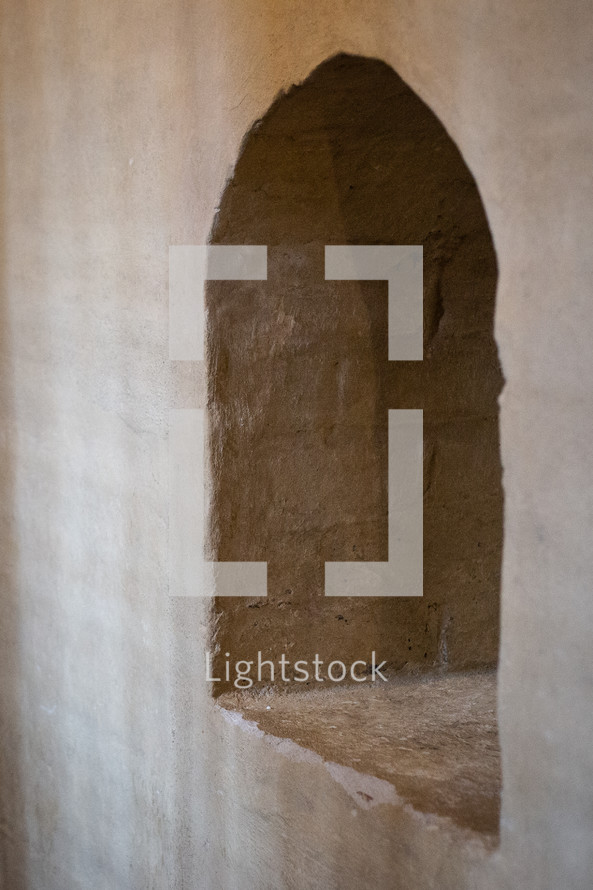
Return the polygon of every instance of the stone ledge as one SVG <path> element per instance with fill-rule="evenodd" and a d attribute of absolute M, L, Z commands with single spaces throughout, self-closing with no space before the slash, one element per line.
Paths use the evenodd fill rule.
<path fill-rule="evenodd" d="M 286 694 L 274 691 L 225 693 L 216 701 L 229 717 L 279 740 L 290 740 L 304 752 L 313 752 L 334 769 L 335 775 L 364 809 L 379 803 L 407 803 L 414 811 L 447 819 L 459 827 L 483 834 L 494 843 L 498 836 L 501 784 L 500 754 L 496 716 L 496 671 L 400 677 L 378 685 L 365 684 Z M 356 780 L 366 778 L 369 787 Z"/>

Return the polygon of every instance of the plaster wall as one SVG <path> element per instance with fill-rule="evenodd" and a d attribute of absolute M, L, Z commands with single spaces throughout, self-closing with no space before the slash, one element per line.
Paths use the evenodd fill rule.
<path fill-rule="evenodd" d="M 368 2 L 173 2 L 85 3 L 5 0 L 3 11 L 1 69 L 3 130 L 1 176 L 2 637 L 2 877 L 6 888 L 141 888 L 454 887 L 589 888 L 593 871 L 591 648 L 593 609 L 591 591 L 593 315 L 590 292 L 592 276 L 591 9 L 588 2 Z M 204 405 L 203 369 L 167 363 L 167 245 L 204 242 L 243 133 L 270 105 L 278 90 L 304 79 L 319 62 L 340 51 L 382 58 L 427 102 L 452 135 L 479 185 L 500 265 L 495 330 L 506 381 L 501 410 L 505 511 L 499 704 L 504 781 L 500 848 L 497 852 L 392 802 L 366 811 L 353 803 L 345 778 L 321 763 L 238 726 L 216 709 L 203 678 L 208 604 L 167 598 L 167 408 Z"/>

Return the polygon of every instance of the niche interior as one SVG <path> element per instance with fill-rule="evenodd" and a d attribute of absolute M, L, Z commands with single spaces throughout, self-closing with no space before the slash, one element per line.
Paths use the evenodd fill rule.
<path fill-rule="evenodd" d="M 503 509 L 497 399 L 503 382 L 492 330 L 498 265 L 478 187 L 455 144 L 434 114 L 388 65 L 378 60 L 340 54 L 322 64 L 301 84 L 281 94 L 245 137 L 235 169 L 224 191 L 211 233 L 212 244 L 255 244 L 268 246 L 268 281 L 210 282 L 207 289 L 209 450 L 211 466 L 210 549 L 215 560 L 265 560 L 268 564 L 268 598 L 219 598 L 213 605 L 214 669 L 223 680 L 212 687 L 217 695 L 230 689 L 224 678 L 225 653 L 255 661 L 261 657 L 350 662 L 376 654 L 393 675 L 495 667 L 497 661 Z M 387 420 L 389 408 L 422 408 L 424 413 L 424 594 L 422 598 L 324 598 L 324 561 L 387 560 Z M 324 281 L 324 246 L 334 244 L 424 246 L 424 361 L 389 362 L 387 350 L 387 282 Z M 273 687 L 290 691 L 296 687 L 275 677 Z"/>

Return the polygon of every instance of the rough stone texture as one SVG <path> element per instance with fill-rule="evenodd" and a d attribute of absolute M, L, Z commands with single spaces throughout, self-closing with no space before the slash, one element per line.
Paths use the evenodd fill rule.
<path fill-rule="evenodd" d="M 268 281 L 209 283 L 208 295 L 213 554 L 221 560 L 268 560 L 268 599 L 218 599 L 216 617 L 217 672 L 227 652 L 248 659 L 285 653 L 292 659 L 367 659 L 375 649 L 392 670 L 489 665 L 497 663 L 502 516 L 497 397 L 502 383 L 493 333 L 496 263 L 490 233 L 475 183 L 453 142 L 433 114 L 387 65 L 379 61 L 341 55 L 321 65 L 302 85 L 279 97 L 244 140 L 241 155 L 219 205 L 212 242 L 268 244 Z M 324 598 L 324 560 L 383 560 L 387 558 L 387 408 L 424 408 L 425 525 L 424 598 Z M 324 245 L 331 244 L 421 244 L 424 249 L 424 362 L 387 362 L 387 283 L 324 282 Z"/>
<path fill-rule="evenodd" d="M 294 740 L 301 747 L 315 751 L 325 759 L 390 783 L 399 798 L 412 806 L 416 812 L 433 814 L 450 819 L 457 825 L 497 837 L 499 824 L 501 779 L 496 716 L 496 672 L 474 672 L 381 681 L 346 688 L 336 687 L 289 695 L 237 691 L 220 696 L 217 704 L 242 715 L 272 737 Z M 370 788 L 354 791 L 369 807 L 382 799 Z"/>
<path fill-rule="evenodd" d="M 366 2 L 185 0 L 75 3 L 70 0 L 4 0 L 1 54 L 1 369 L 2 447 L 0 659 L 2 882 L 9 890 L 166 890 L 358 889 L 365 886 L 411 890 L 590 890 L 593 871 L 591 653 L 593 614 L 591 550 L 593 443 L 593 244 L 592 8 L 588 0 L 501 0 L 497 4 L 454 0 L 370 0 Z M 460 830 L 445 830 L 395 804 L 363 810 L 321 764 L 295 760 L 220 715 L 204 681 L 204 651 L 209 641 L 206 603 L 167 601 L 167 483 L 166 408 L 200 398 L 202 368 L 187 373 L 167 363 L 167 245 L 204 242 L 244 134 L 269 108 L 279 90 L 304 80 L 322 61 L 341 51 L 384 59 L 430 105 L 459 147 L 478 184 L 495 242 L 499 269 L 495 329 L 506 384 L 501 403 L 501 445 L 505 492 L 499 714 L 503 775 L 500 848 L 495 854 Z"/>

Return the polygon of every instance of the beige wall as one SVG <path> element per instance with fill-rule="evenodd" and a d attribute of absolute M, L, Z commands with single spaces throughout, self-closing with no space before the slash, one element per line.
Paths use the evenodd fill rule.
<path fill-rule="evenodd" d="M 2 484 L 2 827 L 5 885 L 10 888 L 160 888 L 445 887 L 589 888 L 593 874 L 591 592 L 593 311 L 591 307 L 591 13 L 588 2 L 502 2 L 290 3 L 172 2 L 84 3 L 5 0 L 2 48 L 2 322 L 1 326 Z M 501 848 L 494 856 L 397 806 L 358 811 L 341 783 L 318 763 L 299 763 L 215 713 L 203 681 L 204 605 L 167 599 L 167 407 L 200 404 L 202 382 L 167 364 L 167 245 L 203 242 L 243 134 L 283 87 L 304 78 L 315 65 L 340 49 L 385 59 L 437 113 L 459 146 L 480 187 L 497 249 L 500 276 L 496 328 L 506 382 L 500 418 L 506 499 L 500 691 L 504 784 Z"/>

